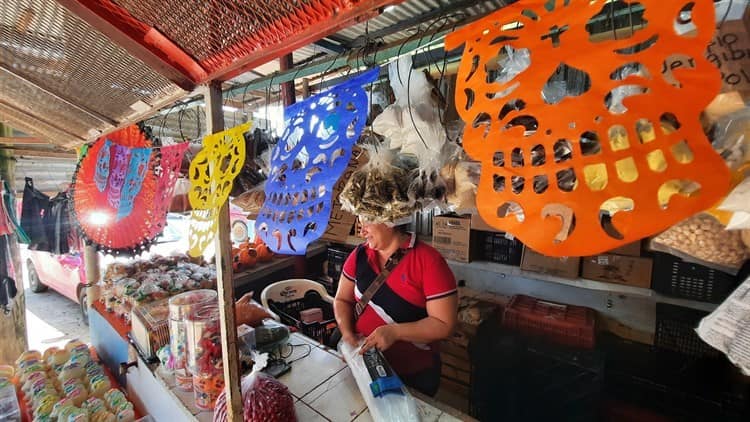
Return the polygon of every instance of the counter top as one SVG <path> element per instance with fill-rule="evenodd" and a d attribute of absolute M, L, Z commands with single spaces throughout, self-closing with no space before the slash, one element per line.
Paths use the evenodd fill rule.
<path fill-rule="evenodd" d="M 292 369 L 278 379 L 289 388 L 294 397 L 297 416 L 300 421 L 373 421 L 350 370 L 339 353 L 299 333 L 293 333 L 290 337 L 291 353 L 285 360 L 290 363 Z M 438 402 L 417 392 L 412 391 L 423 422 L 435 422 L 472 421 L 471 417 Z M 198 410 L 193 403 L 193 394 L 175 390 L 173 377 L 159 368 L 155 373 L 157 379 L 168 391 L 170 397 L 180 401 L 186 412 L 182 416 L 192 415 L 194 421 L 211 421 L 214 413 Z"/>

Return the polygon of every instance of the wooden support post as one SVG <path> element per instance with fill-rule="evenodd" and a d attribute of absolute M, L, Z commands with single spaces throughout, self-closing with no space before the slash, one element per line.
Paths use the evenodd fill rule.
<path fill-rule="evenodd" d="M 96 249 L 93 245 L 86 245 L 84 249 L 84 258 L 87 295 L 87 306 L 90 307 L 100 298 L 100 289 L 99 282 L 101 278 L 99 263 L 99 256 Z"/>
<path fill-rule="evenodd" d="M 224 203 L 220 211 L 218 228 L 215 240 L 218 297 L 219 303 L 224 377 L 226 385 L 228 421 L 237 421 L 242 420 L 243 411 L 240 384 L 240 371 L 234 306 L 235 300 L 231 259 L 230 220 L 228 203 Z M 208 84 L 205 96 L 207 129 L 210 134 L 224 130 L 224 117 L 222 107 L 222 96 L 221 83 L 215 81 Z"/>
<path fill-rule="evenodd" d="M 308 77 L 303 79 L 302 88 L 302 92 L 303 98 L 309 98 L 311 95 L 309 85 L 309 81 Z"/>
<path fill-rule="evenodd" d="M 287 107 L 295 103 L 296 99 L 295 83 L 293 79 L 291 81 L 285 82 L 281 84 L 281 92 L 284 106 Z M 280 64 L 280 71 L 292 70 L 293 66 L 293 57 L 291 53 L 281 57 L 279 60 Z"/>
<path fill-rule="evenodd" d="M 19 355 L 28 348 L 28 344 L 25 312 L 26 308 L 23 281 L 23 271 L 17 239 L 15 235 L 9 235 L 8 240 L 8 246 L 10 250 L 10 257 L 15 273 L 7 275 L 15 279 L 18 293 L 13 303 L 12 312 L 8 315 L 4 315 L 0 311 L 0 339 L 4 339 L 0 343 L 0 364 L 12 364 Z M 0 150 L 0 178 L 8 181 L 11 189 L 15 188 L 14 184 L 15 164 L 12 151 L 6 150 Z M 9 136 L 12 132 L 10 128 L 0 123 L 0 136 Z"/>

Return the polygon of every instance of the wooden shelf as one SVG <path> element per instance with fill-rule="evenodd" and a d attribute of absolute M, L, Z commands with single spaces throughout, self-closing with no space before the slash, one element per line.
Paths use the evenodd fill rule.
<path fill-rule="evenodd" d="M 235 287 L 241 287 L 247 284 L 265 277 L 275 272 L 294 265 L 295 256 L 278 255 L 270 262 L 260 264 L 250 269 L 240 272 L 234 273 L 233 278 Z M 320 242 L 316 242 L 308 247 L 305 257 L 308 258 L 325 252 L 327 248 L 327 244 Z"/>
<path fill-rule="evenodd" d="M 649 289 L 613 283 L 608 283 L 581 278 L 569 279 L 546 274 L 522 270 L 520 267 L 485 261 L 475 261 L 468 263 L 453 261 L 448 261 L 450 266 L 503 274 L 507 276 L 518 277 L 535 281 L 554 283 L 585 289 L 603 291 L 619 294 L 651 298 L 656 302 L 667 303 L 702 310 L 709 312 L 714 310 L 718 304 L 697 301 L 666 296 Z"/>

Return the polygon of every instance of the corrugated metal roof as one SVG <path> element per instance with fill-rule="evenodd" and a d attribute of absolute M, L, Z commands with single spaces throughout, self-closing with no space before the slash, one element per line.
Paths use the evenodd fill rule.
<path fill-rule="evenodd" d="M 68 158 L 44 157 L 29 155 L 14 155 L 15 163 L 15 189 L 18 193 L 22 192 L 25 184 L 25 177 L 31 177 L 34 181 L 34 186 L 39 190 L 48 194 L 53 194 L 66 189 L 71 182 L 76 168 L 77 161 L 74 157 Z"/>
<path fill-rule="evenodd" d="M 0 75 L 3 85 L 0 95 L 0 120 L 26 133 L 46 138 L 59 145 L 73 146 L 94 138 L 102 131 L 106 131 L 155 106 L 162 106 L 184 95 L 183 91 L 77 16 L 53 0 L 0 0 L 3 6 L 0 12 Z M 326 40 L 299 48 L 293 52 L 294 63 L 301 63 L 343 49 L 367 33 L 380 33 L 385 44 L 407 39 L 420 24 L 422 29 L 445 14 L 459 12 L 474 16 L 494 10 L 507 2 L 499 0 L 488 1 L 408 0 L 398 5 L 386 7 L 382 14 L 368 21 L 340 31 Z M 278 60 L 273 60 L 228 82 L 229 85 L 246 82 L 279 70 Z M 126 0 L 126 4 L 145 15 L 155 3 Z"/>

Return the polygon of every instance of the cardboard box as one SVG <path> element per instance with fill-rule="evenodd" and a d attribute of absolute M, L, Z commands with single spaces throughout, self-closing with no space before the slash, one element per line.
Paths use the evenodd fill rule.
<path fill-rule="evenodd" d="M 333 188 L 332 194 L 333 201 L 330 216 L 326 230 L 320 239 L 324 240 L 342 243 L 346 241 L 356 220 L 356 216 L 341 209 L 341 204 L 338 198 L 346 183 L 357 169 L 367 161 L 366 156 L 359 147 L 353 147 L 352 155 L 346 169 Z"/>
<path fill-rule="evenodd" d="M 654 345 L 654 338 L 655 334 L 652 332 L 646 332 L 637 330 L 622 323 L 612 318 L 606 316 L 600 313 L 597 313 L 597 329 L 603 331 L 609 332 L 619 337 L 627 340 L 650 345 Z"/>
<path fill-rule="evenodd" d="M 463 262 L 470 262 L 471 258 L 471 246 L 472 242 L 471 227 L 471 219 L 466 216 L 459 216 L 442 215 L 433 217 L 433 227 L 432 246 L 442 254 L 446 259 Z"/>
<path fill-rule="evenodd" d="M 719 68 L 723 82 L 722 87 L 722 92 L 739 91 L 746 100 L 750 95 L 750 32 L 747 28 L 746 22 L 742 22 L 744 18 L 724 22 L 718 29 L 708 47 L 706 58 Z"/>
<path fill-rule="evenodd" d="M 609 254 L 621 255 L 638 257 L 641 256 L 641 241 L 637 241 L 608 251 Z"/>
<path fill-rule="evenodd" d="M 540 254 L 525 246 L 520 267 L 523 270 L 547 274 L 572 279 L 578 278 L 580 269 L 580 257 L 568 257 L 564 258 L 550 257 Z"/>
<path fill-rule="evenodd" d="M 603 254 L 584 258 L 582 273 L 582 277 L 588 279 L 628 285 L 637 287 L 650 288 L 651 284 L 651 276 L 653 263 L 651 258 L 626 256 L 610 254 Z"/>
<path fill-rule="evenodd" d="M 502 232 L 499 230 L 494 228 L 489 225 L 477 214 L 471 214 L 471 229 L 475 230 L 491 232 Z"/>

